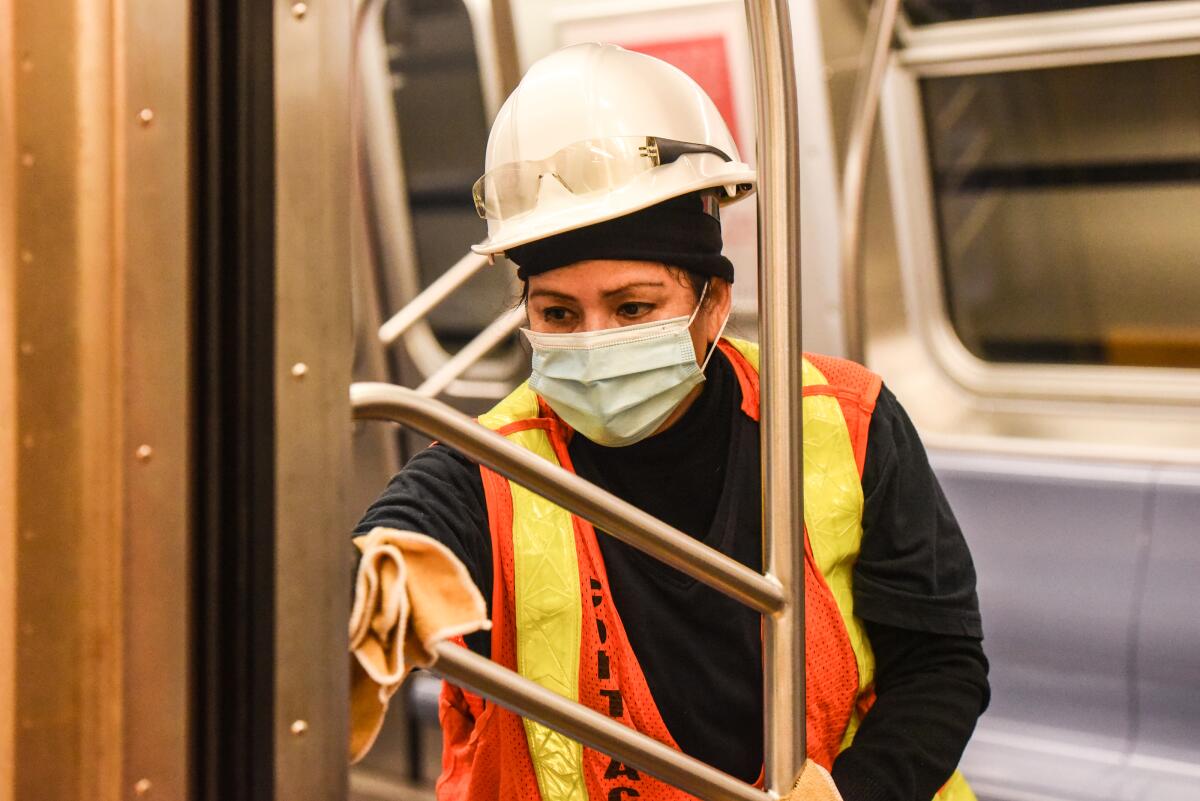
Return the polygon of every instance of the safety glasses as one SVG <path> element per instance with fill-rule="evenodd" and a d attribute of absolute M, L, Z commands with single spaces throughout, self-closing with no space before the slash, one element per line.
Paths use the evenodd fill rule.
<path fill-rule="evenodd" d="M 536 204 L 543 176 L 551 176 L 572 194 L 582 195 L 619 188 L 640 174 L 661 165 L 672 163 L 682 155 L 711 153 L 730 163 L 731 157 L 716 147 L 650 136 L 632 136 L 585 140 L 571 144 L 542 160 L 513 162 L 490 170 L 475 182 L 472 191 L 477 212 L 481 218 L 496 220 L 510 219 L 533 209 Z"/>

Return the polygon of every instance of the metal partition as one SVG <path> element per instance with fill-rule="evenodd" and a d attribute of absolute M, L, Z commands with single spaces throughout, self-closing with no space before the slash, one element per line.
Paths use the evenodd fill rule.
<path fill-rule="evenodd" d="M 760 310 L 764 568 L 763 576 L 584 480 L 533 455 L 430 397 L 444 386 L 414 390 L 382 384 L 355 384 L 350 391 L 356 419 L 385 419 L 412 426 L 603 528 L 608 533 L 764 614 L 764 749 L 766 793 L 544 688 L 465 649 L 447 644 L 438 646 L 432 672 L 702 798 L 719 799 L 770 799 L 789 788 L 806 757 L 804 706 L 804 596 L 800 262 L 800 212 L 796 91 L 787 0 L 746 0 L 746 14 L 754 59 L 758 119 Z M 411 333 L 427 312 L 483 265 L 468 256 L 380 329 L 385 343 Z M 470 346 L 478 356 L 519 324 L 518 314 L 504 315 Z"/>
<path fill-rule="evenodd" d="M 603 528 L 606 532 L 766 615 L 778 615 L 786 609 L 783 589 L 772 576 L 764 576 L 662 522 L 570 472 L 552 464 L 476 423 L 472 418 L 408 388 L 376 383 L 352 384 L 351 399 L 356 419 L 378 419 L 406 424 L 457 449 L 473 459 Z M 442 643 L 435 649 L 436 661 L 429 668 L 434 674 L 484 696 L 522 716 L 534 720 L 695 795 L 713 800 L 765 801 L 772 796 L 584 706 L 559 695 L 483 657 L 452 644 Z M 792 775 L 776 787 L 786 787 Z"/>
<path fill-rule="evenodd" d="M 469 254 L 420 294 L 415 239 L 406 189 L 407 179 L 401 153 L 401 137 L 395 117 L 383 17 L 386 0 L 358 0 L 354 36 L 358 78 L 355 91 L 361 122 L 358 157 L 369 222 L 372 226 L 376 259 L 400 277 L 408 304 L 381 328 L 380 337 L 387 346 L 400 341 L 425 382 L 437 376 L 429 386 L 454 397 L 499 399 L 511 388 L 512 359 L 481 360 L 490 347 L 470 359 L 457 359 L 453 375 L 444 366 L 454 358 L 440 343 L 426 317 L 433 307 L 482 268 L 488 259 Z M 515 325 L 500 336 L 494 329 L 485 332 L 495 345 L 515 329 Z M 462 377 L 467 369 L 476 366 L 473 377 Z M 474 343 L 476 352 L 483 339 L 483 333 Z"/>

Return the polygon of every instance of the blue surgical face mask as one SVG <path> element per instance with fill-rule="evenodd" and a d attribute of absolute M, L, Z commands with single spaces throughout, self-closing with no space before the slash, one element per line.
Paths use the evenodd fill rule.
<path fill-rule="evenodd" d="M 613 447 L 631 444 L 652 435 L 691 391 L 704 380 L 703 371 L 716 348 L 714 343 L 701 366 L 697 364 L 689 328 L 703 302 L 704 292 L 692 315 L 611 329 L 574 333 L 540 333 L 522 329 L 533 349 L 531 386 L 570 427 L 597 444 Z"/>

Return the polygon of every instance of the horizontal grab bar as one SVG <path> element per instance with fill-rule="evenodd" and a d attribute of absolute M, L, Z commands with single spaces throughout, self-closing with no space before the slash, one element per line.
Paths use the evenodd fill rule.
<path fill-rule="evenodd" d="M 517 330 L 526 320 L 525 308 L 521 306 L 504 313 L 489 325 L 433 374 L 428 377 L 416 390 L 419 394 L 435 398 L 476 362 Z"/>
<path fill-rule="evenodd" d="M 445 404 L 404 387 L 373 382 L 351 384 L 350 393 L 355 418 L 387 420 L 408 425 L 456 449 L 476 461 L 602 528 L 605 532 L 763 614 L 774 615 L 787 605 L 783 588 L 773 577 L 765 576 L 676 529 L 580 477 L 512 443 Z"/>
<path fill-rule="evenodd" d="M 390 345 L 400 338 L 412 325 L 419 321 L 488 263 L 488 257 L 469 252 L 390 318 L 380 326 L 378 337 L 383 344 Z"/>
<path fill-rule="evenodd" d="M 710 801 L 769 801 L 774 797 L 699 760 L 695 759 L 590 708 L 561 696 L 470 650 L 447 642 L 442 642 L 434 648 L 436 660 L 429 670 L 460 687 L 488 698 L 525 718 L 536 721 L 589 747 L 607 754 L 625 764 L 654 776 L 686 792 Z"/>

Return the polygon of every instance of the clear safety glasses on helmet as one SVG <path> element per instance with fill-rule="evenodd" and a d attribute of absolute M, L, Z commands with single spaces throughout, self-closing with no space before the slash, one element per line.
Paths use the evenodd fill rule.
<path fill-rule="evenodd" d="M 631 136 L 583 140 L 564 147 L 546 159 L 507 163 L 487 172 L 474 183 L 472 191 L 477 212 L 481 218 L 495 220 L 510 219 L 533 209 L 536 205 L 543 176 L 553 177 L 572 194 L 581 195 L 616 189 L 628 183 L 640 174 L 659 166 L 672 163 L 684 155 L 709 153 L 731 163 L 731 157 L 716 147 L 651 136 Z"/>

